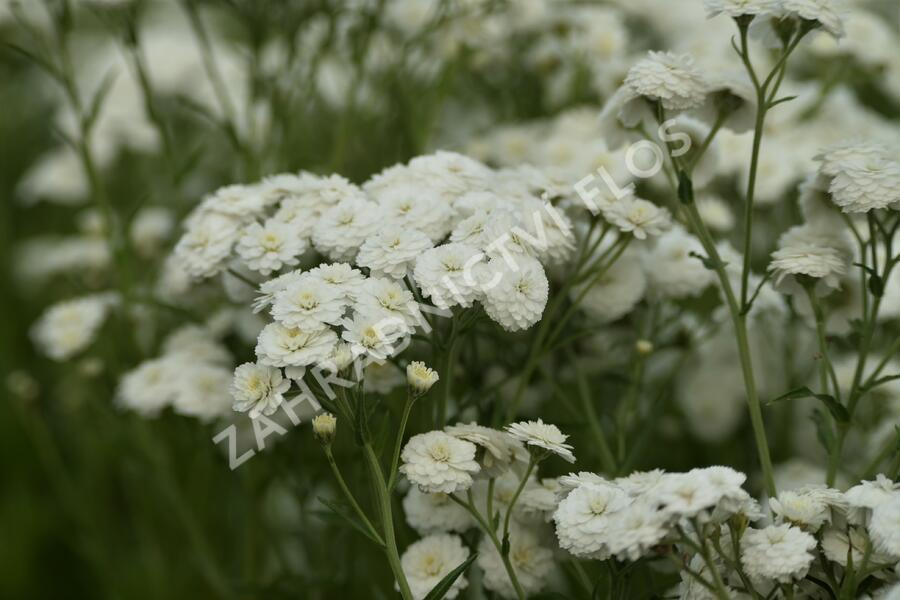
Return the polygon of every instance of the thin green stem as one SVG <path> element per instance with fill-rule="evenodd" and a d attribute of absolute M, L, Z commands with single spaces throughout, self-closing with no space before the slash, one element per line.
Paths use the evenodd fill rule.
<path fill-rule="evenodd" d="M 538 460 L 532 454 L 527 468 L 508 506 L 504 520 L 503 531 L 503 537 L 504 543 L 508 543 L 508 537 L 510 521 L 515 505 L 519 497 L 526 485 L 532 472 L 537 464 Z"/>
<path fill-rule="evenodd" d="M 330 447 L 325 447 L 324 451 L 328 462 L 334 476 L 342 492 L 353 509 L 374 539 L 375 539 L 384 547 L 384 541 L 356 500 L 346 483 L 334 458 L 332 451 Z"/>
<path fill-rule="evenodd" d="M 413 391 L 408 387 L 399 429 L 396 436 L 394 451 L 392 458 L 387 485 L 389 490 L 393 490 L 396 481 L 403 440 L 409 417 L 412 407 L 417 397 Z"/>

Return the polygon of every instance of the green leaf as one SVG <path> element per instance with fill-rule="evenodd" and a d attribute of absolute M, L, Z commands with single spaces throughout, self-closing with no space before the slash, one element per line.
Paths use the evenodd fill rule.
<path fill-rule="evenodd" d="M 335 515 L 348 523 L 355 529 L 366 537 L 378 546 L 383 548 L 383 544 L 372 535 L 361 521 L 346 507 L 340 503 L 320 496 L 316 498 L 332 511 Z"/>
<path fill-rule="evenodd" d="M 699 259 L 707 269 L 711 270 L 715 270 L 717 265 L 715 261 L 711 258 L 702 255 L 696 252 L 689 252 L 689 256 Z"/>
<path fill-rule="evenodd" d="M 687 173 L 683 170 L 679 170 L 678 175 L 678 186 L 677 193 L 680 201 L 685 204 L 691 204 L 694 198 L 692 181 Z"/>
<path fill-rule="evenodd" d="M 810 397 L 816 398 L 825 404 L 831 414 L 838 422 L 845 423 L 850 422 L 850 415 L 846 408 L 839 401 L 829 394 L 819 394 L 815 393 L 805 386 L 790 391 L 766 403 L 767 405 L 786 400 Z"/>
<path fill-rule="evenodd" d="M 779 104 L 788 102 L 794 100 L 799 96 L 794 95 L 792 96 L 787 96 L 774 101 L 768 104 L 768 108 L 771 109 Z"/>
<path fill-rule="evenodd" d="M 871 275 L 868 280 L 868 289 L 875 297 L 879 297 L 883 296 L 884 290 L 884 286 L 882 278 L 878 275 Z"/>
<path fill-rule="evenodd" d="M 462 563 L 438 582 L 426 596 L 424 600 L 439 600 L 443 599 L 452 586 L 456 579 L 463 574 L 477 557 L 477 553 L 473 553 Z"/>
<path fill-rule="evenodd" d="M 871 383 L 864 387 L 862 391 L 867 392 L 876 387 L 882 384 L 895 380 L 900 379 L 900 374 L 891 375 L 882 377 L 875 380 Z"/>
<path fill-rule="evenodd" d="M 92 100 L 84 117 L 86 130 L 90 130 L 93 126 L 99 116 L 105 99 L 108 96 L 116 77 L 115 71 L 110 70 L 104 77 L 93 96 Z"/>
<path fill-rule="evenodd" d="M 817 408 L 811 416 L 816 426 L 817 436 L 822 445 L 829 454 L 833 451 L 836 443 L 835 436 L 830 424 L 826 418 L 823 411 Z"/>

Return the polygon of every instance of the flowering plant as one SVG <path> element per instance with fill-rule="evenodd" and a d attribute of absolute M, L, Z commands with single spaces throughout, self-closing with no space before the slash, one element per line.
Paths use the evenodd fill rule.
<path fill-rule="evenodd" d="M 78 233 L 21 242 L 17 294 L 53 299 L 27 329 L 33 345 L 46 359 L 22 363 L 6 377 L 11 396 L 68 520 L 79 527 L 78 555 L 109 595 L 149 595 L 183 585 L 187 593 L 232 598 L 280 595 L 440 598 L 900 598 L 900 337 L 898 84 L 900 35 L 891 23 L 892 2 L 844 10 L 831 0 L 685 0 L 676 15 L 664 0 L 601 3 L 398 0 L 330 3 L 46 0 L 40 6 L 10 4 L 16 67 L 56 84 L 44 94 L 61 143 L 24 169 L 14 193 L 34 205 L 96 203 L 77 215 Z M 129 527 L 153 540 L 153 576 L 116 576 L 124 555 L 107 527 L 125 497 Z M 161 556 L 184 539 L 195 557 L 185 567 Z M 96 503 L 76 483 L 82 475 L 113 490 Z M 61 378 L 46 390 L 40 368 Z M 96 446 L 82 439 L 101 428 Z"/>

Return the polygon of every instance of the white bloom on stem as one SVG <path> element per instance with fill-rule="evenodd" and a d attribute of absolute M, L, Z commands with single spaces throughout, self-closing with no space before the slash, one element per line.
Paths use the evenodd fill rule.
<path fill-rule="evenodd" d="M 609 546 L 611 529 L 613 521 L 621 516 L 621 511 L 633 501 L 626 493 L 617 486 L 607 483 L 583 483 L 572 491 L 562 500 L 553 516 L 556 526 L 556 533 L 561 547 L 576 556 L 602 560 L 608 559 L 611 553 Z"/>
<path fill-rule="evenodd" d="M 342 320 L 347 304 L 347 299 L 341 289 L 330 285 L 306 272 L 292 282 L 284 289 L 276 293 L 271 313 L 273 317 L 287 327 L 296 327 L 306 331 L 312 331 L 325 328 L 328 324 L 337 324 Z"/>
<path fill-rule="evenodd" d="M 258 188 L 254 185 L 233 184 L 220 188 L 210 196 L 206 197 L 200 206 L 200 211 L 209 211 L 236 218 L 244 222 L 253 220 L 262 215 L 271 199 L 260 193 Z"/>
<path fill-rule="evenodd" d="M 439 380 L 439 376 L 437 372 L 420 361 L 412 361 L 406 366 L 407 382 L 412 389 L 421 394 L 426 392 Z"/>
<path fill-rule="evenodd" d="M 832 178 L 829 189 L 832 200 L 846 213 L 867 212 L 874 209 L 884 209 L 900 201 L 900 162 L 882 157 L 873 157 L 860 162 L 845 164 Z"/>
<path fill-rule="evenodd" d="M 338 263 L 322 264 L 312 269 L 307 272 L 312 278 L 320 280 L 329 286 L 339 291 L 349 299 L 355 299 L 366 279 L 360 270 L 354 268 L 349 264 L 345 262 L 336 262 Z"/>
<path fill-rule="evenodd" d="M 406 577 L 415 600 L 423 600 L 434 587 L 446 576 L 465 561 L 471 552 L 464 546 L 460 537 L 448 534 L 434 534 L 413 543 L 405 550 L 401 558 L 401 567 Z M 468 583 L 465 575 L 460 575 L 443 596 L 449 600 L 456 598 L 462 590 L 466 588 Z"/>
<path fill-rule="evenodd" d="M 472 423 L 466 424 L 458 424 L 445 428 L 445 432 L 453 436 L 473 443 L 483 450 L 478 460 L 481 467 L 480 476 L 491 478 L 498 477 L 507 471 L 516 462 L 524 463 L 528 461 L 528 455 L 521 443 L 506 432 Z"/>
<path fill-rule="evenodd" d="M 255 352 L 260 364 L 276 367 L 296 367 L 317 364 L 329 358 L 338 340 L 336 333 L 329 328 L 307 331 L 294 327 L 287 327 L 277 322 L 267 324 L 259 335 Z"/>
<path fill-rule="evenodd" d="M 116 394 L 116 401 L 120 405 L 146 417 L 155 416 L 173 400 L 175 383 L 180 371 L 179 367 L 182 363 L 165 358 L 158 358 L 143 362 L 120 378 Z"/>
<path fill-rule="evenodd" d="M 575 463 L 575 457 L 572 451 L 573 447 L 566 443 L 568 436 L 564 434 L 554 424 L 544 423 L 540 418 L 535 421 L 524 421 L 511 424 L 506 427 L 507 432 L 515 439 L 530 447 L 540 448 L 557 455 L 571 463 Z"/>
<path fill-rule="evenodd" d="M 678 226 L 659 236 L 644 257 L 644 264 L 651 293 L 659 298 L 676 299 L 699 296 L 714 281 L 714 273 L 704 265 L 702 259 L 706 254 L 700 241 Z"/>
<path fill-rule="evenodd" d="M 541 544 L 538 535 L 530 529 L 520 525 L 511 526 L 509 533 L 509 559 L 526 596 L 531 596 L 539 593 L 547 583 L 550 574 L 554 568 L 553 550 Z M 477 563 L 484 573 L 484 584 L 485 588 L 505 598 L 514 599 L 518 597 L 504 565 L 501 555 L 487 536 L 483 536 L 479 545 Z"/>
<path fill-rule="evenodd" d="M 240 221 L 234 217 L 213 212 L 195 213 L 193 217 L 188 219 L 187 229 L 176 245 L 174 252 L 181 266 L 192 278 L 209 278 L 224 269 L 235 242 L 238 238 Z"/>
<path fill-rule="evenodd" d="M 892 497 L 874 508 L 868 528 L 876 550 L 895 559 L 900 559 L 900 493 L 894 493 Z"/>
<path fill-rule="evenodd" d="M 444 493 L 429 493 L 423 492 L 416 486 L 410 486 L 409 490 L 403 500 L 402 504 L 407 523 L 420 534 L 426 534 L 440 532 L 463 532 L 475 525 L 471 516 L 465 508 L 454 502 Z"/>
<path fill-rule="evenodd" d="M 629 70 L 623 85 L 635 99 L 640 98 L 659 102 L 665 110 L 680 111 L 697 107 L 703 103 L 709 90 L 709 84 L 695 66 L 692 58 L 685 54 L 679 55 L 669 52 L 660 52 L 650 51 L 648 57 L 640 61 Z"/>
<path fill-rule="evenodd" d="M 859 509 L 872 509 L 889 500 L 895 495 L 900 493 L 900 482 L 895 482 L 883 474 L 878 474 L 874 480 L 868 481 L 863 481 L 859 484 L 848 489 L 844 494 L 849 506 Z"/>
<path fill-rule="evenodd" d="M 439 492 L 449 494 L 469 489 L 473 483 L 473 475 L 478 472 L 479 466 L 475 460 L 476 446 L 470 442 L 459 439 L 440 431 L 434 431 L 415 435 L 405 445 L 401 454 L 402 464 L 399 471 L 424 492 L 435 493 Z"/>
<path fill-rule="evenodd" d="M 373 234 L 378 225 L 379 210 L 376 204 L 363 198 L 351 197 L 344 200 L 324 212 L 313 231 L 312 239 L 317 250 L 334 261 L 348 261 L 355 258 L 361 246 L 368 237 Z"/>
<path fill-rule="evenodd" d="M 511 266 L 505 259 L 492 259 L 488 265 L 486 276 L 488 278 L 482 303 L 488 316 L 508 331 L 520 331 L 529 328 L 539 321 L 546 305 L 549 293 L 549 283 L 542 265 L 536 259 L 526 256 L 514 259 Z"/>
<path fill-rule="evenodd" d="M 651 503 L 642 501 L 638 498 L 622 509 L 611 522 L 608 531 L 608 547 L 610 552 L 621 560 L 634 561 L 647 554 L 654 546 L 658 545 L 669 532 L 669 519 L 665 513 L 657 510 Z"/>
<path fill-rule="evenodd" d="M 399 279 L 404 277 L 408 274 L 419 255 L 433 247 L 431 239 L 419 230 L 411 227 L 405 227 L 391 226 L 366 239 L 362 245 L 356 258 L 356 262 L 359 266 L 369 268 L 373 275 L 383 275 Z"/>
<path fill-rule="evenodd" d="M 98 294 L 60 302 L 47 309 L 32 327 L 31 332 L 32 339 L 42 352 L 52 359 L 58 361 L 66 360 L 87 348 L 95 339 L 114 301 L 114 296 L 107 294 Z"/>
<path fill-rule="evenodd" d="M 835 38 L 841 38 L 844 34 L 844 26 L 842 18 L 837 12 L 835 0 L 780 0 L 776 11 L 779 16 L 793 16 L 815 27 L 822 28 Z"/>
<path fill-rule="evenodd" d="M 811 532 L 816 532 L 824 525 L 831 522 L 833 517 L 833 508 L 846 508 L 846 502 L 840 490 L 816 486 L 804 486 L 796 490 L 782 490 L 777 497 L 769 500 L 769 505 L 773 513 L 783 522 L 788 522 Z"/>
<path fill-rule="evenodd" d="M 570 294 L 573 299 L 581 297 L 580 305 L 590 316 L 602 323 L 614 321 L 631 312 L 644 296 L 647 288 L 647 278 L 641 265 L 640 256 L 636 253 L 627 251 L 617 260 L 585 291 L 585 287 L 591 284 L 590 280 L 573 287 Z"/>
<path fill-rule="evenodd" d="M 297 235 L 293 227 L 273 219 L 268 219 L 264 224 L 253 223 L 245 228 L 237 244 L 237 252 L 248 268 L 267 276 L 285 266 L 295 266 L 299 261 L 298 257 L 306 250 L 307 242 L 303 237 Z"/>
<path fill-rule="evenodd" d="M 342 324 L 344 328 L 341 338 L 348 343 L 354 356 L 366 355 L 377 361 L 382 361 L 396 354 L 402 349 L 401 345 L 405 342 L 410 330 L 405 321 L 398 317 L 388 316 L 380 312 L 376 313 L 356 311 L 351 319 L 345 319 Z"/>
<path fill-rule="evenodd" d="M 742 550 L 741 561 L 749 577 L 758 579 L 775 581 L 788 584 L 805 577 L 814 558 L 812 552 L 816 546 L 816 539 L 808 533 L 787 524 L 783 524 L 759 529 L 748 528 L 741 539 Z"/>
<path fill-rule="evenodd" d="M 274 413 L 284 400 L 284 394 L 291 386 L 290 380 L 284 378 L 280 369 L 255 363 L 245 363 L 235 368 L 231 389 L 234 410 L 241 412 L 249 412 L 250 418 L 256 418 L 261 414 L 269 416 Z"/>
<path fill-rule="evenodd" d="M 733 18 L 743 16 L 756 16 L 769 14 L 773 9 L 775 5 L 775 0 L 704 0 L 703 4 L 709 19 L 720 14 L 724 14 Z"/>
<path fill-rule="evenodd" d="M 480 285 L 484 268 L 484 254 L 476 248 L 462 243 L 450 243 L 426 251 L 415 261 L 414 278 L 423 295 L 429 298 L 437 307 L 445 309 L 455 306 L 470 307 L 473 302 L 481 297 Z"/>
<path fill-rule="evenodd" d="M 357 301 L 354 307 L 357 311 L 373 314 L 381 314 L 387 318 L 393 318 L 401 320 L 411 328 L 422 322 L 422 316 L 412 293 L 396 280 L 378 277 L 369 277 L 360 287 L 357 293 Z"/>
<path fill-rule="evenodd" d="M 274 301 L 276 295 L 293 283 L 299 280 L 303 272 L 299 269 L 283 274 L 260 284 L 258 293 L 253 302 L 253 312 L 258 313 L 269 307 Z"/>
<path fill-rule="evenodd" d="M 232 376 L 230 370 L 221 366 L 206 364 L 198 364 L 182 370 L 176 385 L 172 387 L 176 390 L 172 403 L 174 410 L 179 414 L 195 417 L 203 421 L 209 421 L 213 419 L 225 416 L 230 412 L 232 398 L 229 392 L 229 386 L 232 382 Z"/>
<path fill-rule="evenodd" d="M 644 199 L 628 196 L 613 203 L 603 210 L 604 217 L 621 231 L 625 233 L 631 233 L 636 238 L 642 240 L 650 236 L 655 236 L 660 234 L 671 226 L 671 217 L 667 209 L 658 206 Z"/>

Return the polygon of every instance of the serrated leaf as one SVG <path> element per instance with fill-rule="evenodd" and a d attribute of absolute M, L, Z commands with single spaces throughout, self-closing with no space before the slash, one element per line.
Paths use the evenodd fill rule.
<path fill-rule="evenodd" d="M 835 419 L 840 422 L 845 423 L 850 421 L 850 415 L 846 408 L 839 401 L 829 394 L 818 394 L 814 392 L 807 387 L 803 386 L 790 391 L 768 402 L 767 405 L 786 400 L 812 397 L 822 401 Z"/>
<path fill-rule="evenodd" d="M 477 553 L 473 553 L 462 563 L 438 582 L 430 592 L 425 596 L 425 600 L 439 600 L 443 599 L 454 583 L 468 568 L 474 561 L 477 557 Z"/>
<path fill-rule="evenodd" d="M 332 511 L 333 514 L 349 523 L 355 529 L 377 545 L 382 548 L 383 544 L 371 534 L 361 521 L 347 508 L 335 501 L 320 496 L 316 498 L 328 508 Z"/>

